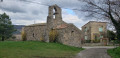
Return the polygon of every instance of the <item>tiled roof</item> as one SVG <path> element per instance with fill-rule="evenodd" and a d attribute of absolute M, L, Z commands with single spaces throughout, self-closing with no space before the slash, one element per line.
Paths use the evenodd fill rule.
<path fill-rule="evenodd" d="M 60 25 L 59 25 L 55 28 L 60 29 L 68 27 L 67 26 L 67 24 L 62 24 Z"/>

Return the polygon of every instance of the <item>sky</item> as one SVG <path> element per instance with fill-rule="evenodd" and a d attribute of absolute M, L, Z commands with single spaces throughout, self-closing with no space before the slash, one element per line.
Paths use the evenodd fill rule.
<path fill-rule="evenodd" d="M 80 11 L 74 10 L 71 9 L 79 9 L 83 8 L 81 7 L 83 4 L 83 3 L 77 0 L 3 0 L 3 2 L 0 2 L 0 14 L 4 13 L 4 12 L 10 16 L 11 20 L 14 25 L 27 25 L 34 24 L 34 22 L 37 23 L 46 23 L 47 18 L 48 14 L 48 7 L 51 5 L 57 4 L 58 6 L 62 8 L 62 15 L 63 21 L 67 22 L 68 23 L 72 23 L 80 29 L 81 29 L 81 25 L 82 26 L 88 22 L 89 21 L 93 20 L 94 19 L 89 19 L 85 17 L 86 15 L 85 13 Z"/>

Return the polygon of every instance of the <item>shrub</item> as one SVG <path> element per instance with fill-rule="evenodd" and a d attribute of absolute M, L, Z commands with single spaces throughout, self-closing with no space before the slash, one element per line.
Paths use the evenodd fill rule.
<path fill-rule="evenodd" d="M 100 41 L 100 39 L 96 39 L 92 41 L 95 43 L 99 43 Z"/>
<path fill-rule="evenodd" d="M 44 38 L 42 37 L 40 37 L 40 41 L 44 42 Z"/>
<path fill-rule="evenodd" d="M 16 37 L 17 36 L 12 36 L 12 39 L 15 39 Z"/>
<path fill-rule="evenodd" d="M 22 40 L 25 41 L 27 40 L 26 35 L 27 34 L 23 31 L 21 32 L 22 36 Z"/>
<path fill-rule="evenodd" d="M 2 38 L 1 37 L 0 35 L 0 42 Z"/>
<path fill-rule="evenodd" d="M 90 43 L 92 41 L 90 40 L 86 40 L 85 39 L 86 43 Z"/>
<path fill-rule="evenodd" d="M 49 41 L 52 42 L 56 42 L 58 35 L 57 30 L 53 29 L 49 32 Z"/>
<path fill-rule="evenodd" d="M 120 47 L 116 47 L 118 48 L 110 49 L 107 51 L 110 56 L 112 56 L 112 58 L 120 58 Z"/>

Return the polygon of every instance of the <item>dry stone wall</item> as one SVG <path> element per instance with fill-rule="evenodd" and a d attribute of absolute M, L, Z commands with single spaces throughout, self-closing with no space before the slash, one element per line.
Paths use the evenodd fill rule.
<path fill-rule="evenodd" d="M 46 26 L 26 26 L 25 28 L 24 26 L 24 30 L 26 33 L 27 40 L 29 40 L 40 41 L 42 38 L 43 40 L 45 29 Z"/>
<path fill-rule="evenodd" d="M 59 29 L 58 30 L 59 34 L 58 32 L 59 36 L 58 37 L 58 42 L 63 43 L 63 44 L 77 47 L 81 47 L 81 32 L 76 26 L 72 24 L 68 24 L 68 27 L 67 28 Z"/>

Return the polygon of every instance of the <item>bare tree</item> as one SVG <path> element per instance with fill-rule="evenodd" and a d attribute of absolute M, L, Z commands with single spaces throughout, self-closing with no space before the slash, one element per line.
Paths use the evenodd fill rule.
<path fill-rule="evenodd" d="M 0 2 L 3 2 L 3 0 L 0 0 Z"/>
<path fill-rule="evenodd" d="M 81 10 L 85 12 L 88 12 L 88 16 L 90 17 L 94 17 L 103 19 L 111 21 L 116 30 L 117 37 L 120 41 L 120 0 L 78 0 L 83 2 L 86 3 L 82 9 Z"/>

